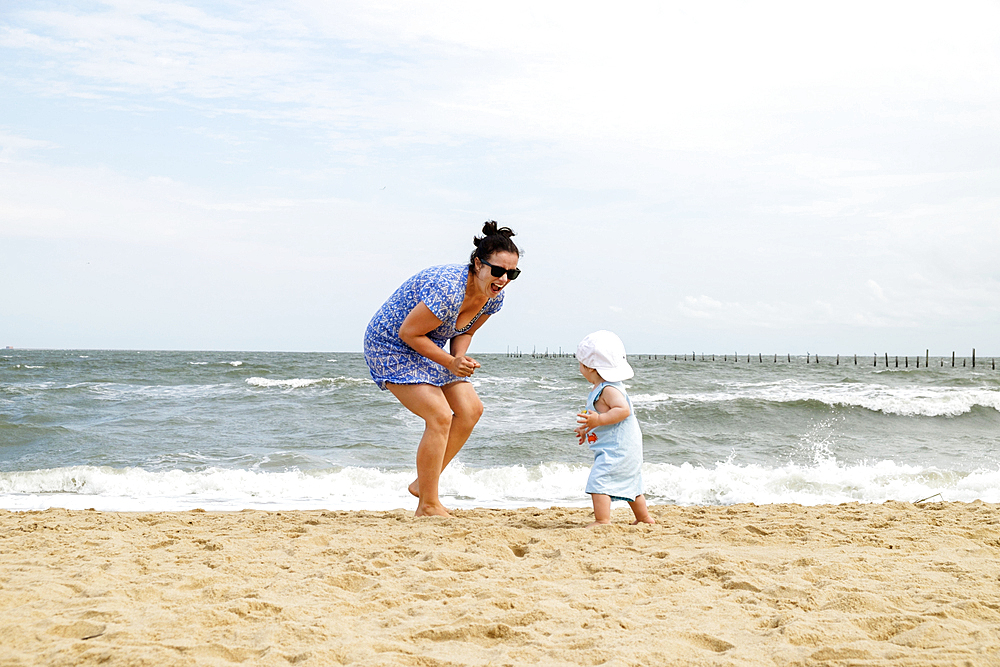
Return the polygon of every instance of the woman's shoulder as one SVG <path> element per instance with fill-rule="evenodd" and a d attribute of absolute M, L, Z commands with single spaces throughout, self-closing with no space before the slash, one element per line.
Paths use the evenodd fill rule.
<path fill-rule="evenodd" d="M 413 278 L 417 279 L 432 280 L 444 280 L 460 278 L 464 279 L 467 275 L 468 265 L 464 264 L 445 264 L 428 267 L 415 274 Z"/>

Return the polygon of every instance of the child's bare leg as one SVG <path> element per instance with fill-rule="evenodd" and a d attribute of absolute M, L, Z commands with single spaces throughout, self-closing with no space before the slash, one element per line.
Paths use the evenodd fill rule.
<path fill-rule="evenodd" d="M 594 511 L 595 521 L 586 527 L 590 528 L 601 525 L 606 525 L 610 524 L 611 514 L 611 499 L 610 495 L 591 493 Z"/>
<path fill-rule="evenodd" d="M 636 525 L 640 523 L 656 524 L 655 519 L 649 514 L 645 499 L 643 495 L 638 495 L 635 500 L 629 503 L 636 519 L 631 525 Z"/>

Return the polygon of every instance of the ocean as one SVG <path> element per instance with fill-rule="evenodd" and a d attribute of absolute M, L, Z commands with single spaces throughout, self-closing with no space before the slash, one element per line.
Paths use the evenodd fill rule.
<path fill-rule="evenodd" d="M 413 509 L 417 503 L 405 489 L 415 475 L 415 451 L 423 423 L 372 383 L 360 353 L 0 350 L 0 509 L 29 510 L 55 507 L 112 511 L 282 509 Z M 829 357 L 690 355 L 629 356 L 637 375 L 626 383 L 644 435 L 644 482 L 649 503 L 686 505 L 876 503 L 889 500 L 1000 501 L 1000 372 L 981 358 L 976 368 L 937 357 L 899 360 Z M 538 357 L 473 354 L 483 364 L 473 379 L 486 410 L 471 439 L 441 479 L 441 497 L 449 508 L 590 506 L 584 488 L 592 457 L 571 431 L 589 390 L 572 356 Z"/>

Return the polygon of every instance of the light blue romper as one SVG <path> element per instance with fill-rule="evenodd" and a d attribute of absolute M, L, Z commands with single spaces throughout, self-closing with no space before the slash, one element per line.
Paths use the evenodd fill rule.
<path fill-rule="evenodd" d="M 589 445 L 595 457 L 586 488 L 587 493 L 607 494 L 616 500 L 634 501 L 637 496 L 643 494 L 641 468 L 643 460 L 642 447 L 642 435 L 633 407 L 622 382 L 602 382 L 590 392 L 587 402 L 587 410 L 596 411 L 594 404 L 606 387 L 612 386 L 622 393 L 628 402 L 630 413 L 626 419 L 613 425 L 596 427 L 592 432 L 597 436 L 597 440 Z"/>
<path fill-rule="evenodd" d="M 386 382 L 398 384 L 428 384 L 439 386 L 469 379 L 455 375 L 444 367 L 420 355 L 399 338 L 399 328 L 406 317 L 421 301 L 443 324 L 426 335 L 441 349 L 452 338 L 468 331 L 481 316 L 494 314 L 502 308 L 504 292 L 489 300 L 468 324 L 460 330 L 456 329 L 457 320 L 465 295 L 469 271 L 468 264 L 451 264 L 427 268 L 406 280 L 381 307 L 369 321 L 364 340 L 364 353 L 373 381 L 384 391 Z"/>

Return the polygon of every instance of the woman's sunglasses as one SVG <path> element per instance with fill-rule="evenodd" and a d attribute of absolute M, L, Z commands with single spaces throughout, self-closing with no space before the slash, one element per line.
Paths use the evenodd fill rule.
<path fill-rule="evenodd" d="M 496 278 L 500 277 L 506 272 L 508 280 L 513 281 L 520 275 L 521 271 L 518 269 L 507 269 L 503 267 L 490 264 L 490 263 L 480 259 L 479 261 L 484 265 L 489 266 L 491 270 L 491 275 Z"/>

